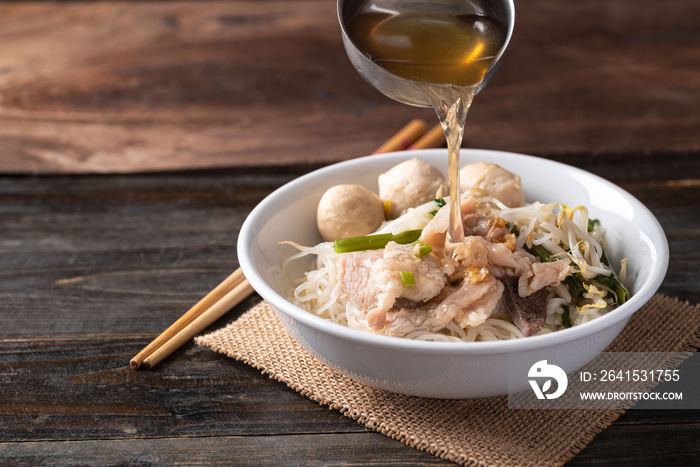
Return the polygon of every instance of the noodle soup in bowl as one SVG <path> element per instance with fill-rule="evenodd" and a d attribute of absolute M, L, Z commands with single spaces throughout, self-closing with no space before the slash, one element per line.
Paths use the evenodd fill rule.
<path fill-rule="evenodd" d="M 317 205 L 327 188 L 340 184 L 359 184 L 377 193 L 377 177 L 399 163 L 416 157 L 447 173 L 447 150 L 407 151 L 364 157 L 332 165 L 305 175 L 276 190 L 255 208 L 243 224 L 238 243 L 238 255 L 241 268 L 253 287 L 272 307 L 285 328 L 300 345 L 323 363 L 352 379 L 379 389 L 415 396 L 435 398 L 471 398 L 504 395 L 509 392 L 509 372 L 513 372 L 513 356 L 525 353 L 556 362 L 568 375 L 582 367 L 600 353 L 617 337 L 633 314 L 653 296 L 664 278 L 668 263 L 668 245 L 661 226 L 649 210 L 633 196 L 615 185 L 595 175 L 567 165 L 531 156 L 488 150 L 461 150 L 461 165 L 481 161 L 496 164 L 521 177 L 523 191 L 528 202 L 561 203 L 570 206 L 586 206 L 591 217 L 599 220 L 605 231 L 605 249 L 612 265 L 627 260 L 624 284 L 631 294 L 627 301 L 611 311 L 589 322 L 553 332 L 514 339 L 482 342 L 434 342 L 387 336 L 350 328 L 319 317 L 291 303 L 275 275 L 292 252 L 291 247 L 279 243 L 291 241 L 301 245 L 312 246 L 322 242 L 316 223 Z M 292 262 L 288 272 L 298 277 L 312 267 L 309 261 Z M 520 387 L 511 385 L 510 391 L 527 389 L 527 380 Z"/>

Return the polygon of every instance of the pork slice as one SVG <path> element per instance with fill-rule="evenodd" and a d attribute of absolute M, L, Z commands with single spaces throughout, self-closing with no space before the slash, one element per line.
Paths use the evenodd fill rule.
<path fill-rule="evenodd" d="M 551 262 L 539 262 L 537 258 L 522 249 L 516 249 L 513 253 L 509 252 L 506 244 L 494 243 L 489 252 L 489 271 L 500 279 L 507 277 L 514 277 L 519 278 L 519 293 L 522 298 L 548 286 L 553 286 L 558 284 L 567 277 L 570 272 L 570 265 L 568 260 L 564 259 Z"/>
<path fill-rule="evenodd" d="M 545 323 L 547 314 L 546 309 L 546 299 L 548 294 L 546 290 L 542 289 L 523 297 L 519 293 L 519 279 L 512 277 L 502 279 L 505 287 L 503 296 L 506 307 L 508 309 L 515 324 L 525 336 L 530 336 L 540 331 Z"/>
<path fill-rule="evenodd" d="M 538 262 L 535 260 L 520 271 L 518 288 L 520 297 L 527 296 L 544 288 L 544 287 L 557 285 L 569 275 L 571 267 L 568 259 L 562 259 L 551 262 Z"/>
<path fill-rule="evenodd" d="M 387 324 L 382 333 L 391 336 L 403 337 L 415 331 L 436 332 L 446 327 L 450 322 L 454 321 L 462 327 L 477 326 L 485 321 L 497 307 L 502 296 L 503 290 L 503 285 L 491 275 L 487 280 L 473 283 L 465 279 L 459 287 L 446 287 L 439 298 L 433 300 L 418 308 L 407 308 L 395 309 L 388 314 Z"/>
<path fill-rule="evenodd" d="M 504 288 L 503 284 L 493 276 L 489 275 L 488 279 L 475 284 L 469 283 L 465 280 L 457 293 L 451 295 L 443 304 L 449 300 L 448 306 L 455 306 L 459 308 L 459 312 L 455 316 L 454 320 L 461 328 L 474 327 L 484 323 L 496 309 L 502 297 Z"/>
<path fill-rule="evenodd" d="M 498 268 L 503 268 L 516 269 L 518 266 L 518 262 L 513 252 L 507 243 L 491 243 L 486 240 L 488 247 L 488 257 L 489 265 Z"/>
<path fill-rule="evenodd" d="M 439 209 L 434 217 L 424 228 L 421 234 L 420 241 L 429 245 L 436 250 L 444 249 L 445 239 L 449 224 L 449 215 L 450 207 L 447 205 Z M 476 202 L 473 198 L 469 197 L 461 199 L 461 214 L 463 217 L 476 212 L 477 208 Z"/>
<path fill-rule="evenodd" d="M 490 249 L 491 251 L 492 244 L 481 237 L 477 236 L 467 236 L 461 244 L 456 245 L 454 252 L 454 257 L 460 264 L 463 268 L 474 267 L 480 267 L 487 266 L 489 263 Z"/>
<path fill-rule="evenodd" d="M 464 215 L 463 220 L 463 224 L 465 235 L 476 235 L 484 238 L 491 242 L 498 243 L 503 243 L 508 242 L 514 246 L 515 240 L 515 236 L 506 228 L 506 224 L 504 220 L 487 210 L 485 214 L 480 214 L 475 212 Z"/>
<path fill-rule="evenodd" d="M 378 332 L 381 334 L 397 337 L 404 337 L 414 331 L 432 327 L 431 322 L 431 317 L 422 308 L 406 308 L 396 306 L 386 314 L 386 326 Z"/>
<path fill-rule="evenodd" d="M 446 280 L 442 273 L 442 268 L 432 255 L 417 257 L 414 245 L 403 245 L 391 242 L 385 247 L 383 257 L 375 269 L 377 274 L 377 280 L 387 280 L 386 290 L 391 291 L 393 296 L 391 305 L 399 297 L 418 302 L 423 302 L 429 300 L 438 295 L 445 286 Z M 405 287 L 402 282 L 398 272 L 411 272 L 416 285 Z"/>
<path fill-rule="evenodd" d="M 440 294 L 446 283 L 441 267 L 432 256 L 416 257 L 413 245 L 400 245 L 391 241 L 383 250 L 346 255 L 340 262 L 339 280 L 341 287 L 348 297 L 360 310 L 364 311 L 370 328 L 375 332 L 381 330 L 387 322 L 387 314 L 394 306 L 397 299 L 409 300 L 405 303 L 423 303 Z M 404 287 L 399 272 L 410 272 L 413 276 L 416 285 Z"/>
<path fill-rule="evenodd" d="M 349 299 L 360 309 L 365 310 L 373 308 L 376 306 L 379 290 L 375 282 L 371 280 L 370 274 L 373 264 L 383 257 L 383 250 L 374 250 L 363 252 L 355 253 L 344 255 L 340 258 L 339 264 L 338 279 L 342 289 L 347 294 Z"/>
<path fill-rule="evenodd" d="M 493 243 L 482 237 L 474 235 L 465 238 L 464 242 L 456 247 L 455 252 L 455 259 L 459 261 L 463 269 L 467 269 L 471 267 L 488 267 L 489 271 L 497 277 L 501 277 L 505 275 L 513 275 L 515 270 L 519 264 L 509 246 L 504 243 Z"/>

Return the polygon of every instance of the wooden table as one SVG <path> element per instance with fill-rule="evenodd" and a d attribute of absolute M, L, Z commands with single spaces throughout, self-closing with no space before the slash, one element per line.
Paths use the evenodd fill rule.
<path fill-rule="evenodd" d="M 235 246 L 242 220 L 261 199 L 285 182 L 327 163 L 368 153 L 411 118 L 433 119 L 431 111 L 404 107 L 374 92 L 353 72 L 342 50 L 332 0 L 211 2 L 8 3 L 0 6 L 0 343 L 0 464 L 260 464 L 438 464 L 446 462 L 390 439 L 309 400 L 247 366 L 189 343 L 151 371 L 131 371 L 128 360 L 237 266 Z M 671 263 L 660 293 L 700 303 L 700 71 L 700 4 L 694 0 L 592 0 L 583 2 L 523 1 L 517 3 L 516 34 L 498 76 L 473 105 L 464 146 L 519 151 L 558 160 L 597 173 L 633 193 L 655 213 L 668 235 Z M 700 418 L 697 411 L 631 410 L 595 438 L 570 464 L 652 465 L 696 462 L 700 456 Z M 222 327 L 260 299 L 255 294 L 210 328 Z"/>

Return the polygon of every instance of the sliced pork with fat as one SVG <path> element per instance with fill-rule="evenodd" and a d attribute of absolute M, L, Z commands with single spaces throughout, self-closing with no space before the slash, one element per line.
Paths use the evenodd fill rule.
<path fill-rule="evenodd" d="M 398 337 L 403 337 L 413 332 L 419 331 L 428 332 L 436 332 L 444 328 L 453 321 L 463 328 L 470 326 L 477 326 L 485 322 L 498 306 L 503 292 L 503 284 L 492 276 L 486 280 L 475 283 L 465 279 L 459 287 L 446 287 L 440 297 L 433 300 L 417 308 L 404 308 L 394 307 L 387 315 L 387 323 L 385 329 L 381 330 L 382 334 Z"/>
<path fill-rule="evenodd" d="M 350 300 L 359 308 L 367 312 L 366 317 L 371 328 L 376 331 L 382 329 L 386 323 L 386 313 L 393 308 L 396 300 L 400 298 L 417 303 L 422 303 L 431 299 L 439 294 L 445 286 L 446 280 L 442 273 L 440 265 L 430 256 L 420 258 L 416 256 L 415 245 L 400 245 L 391 241 L 383 250 L 344 255 L 340 262 L 339 280 L 342 288 L 347 293 Z M 403 285 L 399 272 L 410 272 L 416 284 L 409 287 Z"/>
<path fill-rule="evenodd" d="M 443 253 L 450 208 L 443 206 L 423 230 L 420 240 L 434 248 L 429 255 L 418 258 L 416 245 L 401 245 L 391 242 L 382 250 L 343 255 L 340 263 L 339 278 L 341 286 L 353 303 L 364 312 L 371 331 L 392 336 L 405 336 L 415 331 L 437 332 L 453 322 L 462 328 L 475 327 L 485 322 L 499 307 L 504 294 L 503 281 L 507 281 L 507 300 L 515 322 L 526 335 L 538 332 L 542 327 L 540 314 L 546 313 L 544 304 L 537 306 L 542 312 L 536 317 L 517 303 L 540 303 L 542 295 L 538 292 L 546 287 L 559 284 L 570 272 L 569 259 L 543 263 L 539 262 L 536 257 L 515 246 L 515 236 L 510 233 L 501 219 L 490 214 L 489 207 L 479 207 L 473 198 L 465 198 L 461 205 L 466 238 L 449 256 Z M 413 286 L 402 282 L 400 273 L 410 273 L 415 281 Z M 531 300 L 520 300 L 535 294 Z M 518 294 L 518 299 L 513 298 L 512 293 Z"/>

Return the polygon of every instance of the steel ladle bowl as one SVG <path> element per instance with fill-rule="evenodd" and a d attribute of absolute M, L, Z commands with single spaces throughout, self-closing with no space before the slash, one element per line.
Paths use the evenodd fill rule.
<path fill-rule="evenodd" d="M 370 8 L 386 11 L 404 11 L 408 9 L 414 9 L 419 5 L 423 7 L 449 9 L 459 5 L 461 12 L 466 7 L 469 13 L 490 17 L 505 25 L 507 29 L 504 43 L 478 88 L 477 93 L 481 91 L 492 79 L 500 65 L 502 56 L 511 38 L 514 26 L 514 5 L 513 0 L 434 0 L 421 3 L 411 0 L 338 0 L 337 7 L 337 12 L 342 33 L 343 42 L 350 61 L 362 77 L 375 88 L 387 96 L 402 103 L 422 107 L 432 107 L 431 103 L 425 94 L 416 83 L 395 75 L 373 62 L 356 47 L 348 35 L 346 28 L 347 23 L 354 15 L 366 11 Z"/>

